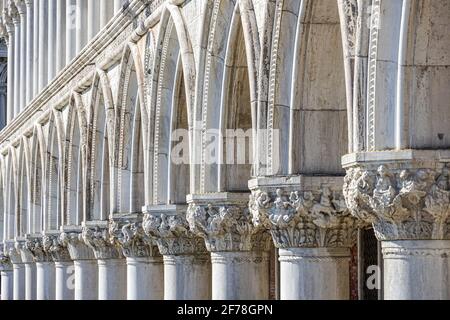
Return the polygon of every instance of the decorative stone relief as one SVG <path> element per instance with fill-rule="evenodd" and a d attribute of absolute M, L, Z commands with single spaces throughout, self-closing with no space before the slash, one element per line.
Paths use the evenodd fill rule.
<path fill-rule="evenodd" d="M 119 259 L 123 258 L 122 251 L 118 243 L 111 243 L 111 236 L 108 228 L 102 228 L 98 226 L 91 228 L 84 225 L 82 233 L 82 237 L 86 245 L 88 245 L 94 252 L 96 259 Z"/>
<path fill-rule="evenodd" d="M 93 250 L 87 245 L 86 245 L 80 232 L 62 232 L 59 238 L 60 245 L 67 247 L 69 253 L 72 260 L 91 260 L 96 259 Z"/>
<path fill-rule="evenodd" d="M 440 169 L 424 168 L 418 166 L 392 163 L 380 165 L 376 168 L 372 166 L 356 166 L 348 169 L 344 185 L 344 193 L 348 207 L 353 215 L 373 225 L 378 240 L 437 239 L 435 240 L 450 239 L 449 219 L 450 209 L 450 167 L 444 167 Z"/>
<path fill-rule="evenodd" d="M 13 267 L 10 258 L 7 256 L 2 252 L 0 252 L 0 271 L 9 271 L 13 270 Z"/>
<path fill-rule="evenodd" d="M 250 197 L 249 207 L 255 225 L 263 227 L 269 230 L 277 248 L 316 247 L 350 247 L 356 242 L 357 221 L 350 214 L 345 205 L 345 201 L 337 192 L 333 192 L 326 187 L 316 192 L 306 191 L 308 192 L 292 191 L 289 196 L 281 189 L 277 189 L 275 193 L 269 193 L 258 189 L 253 191 Z"/>
<path fill-rule="evenodd" d="M 22 262 L 25 263 L 32 263 L 34 262 L 34 258 L 32 252 L 28 249 L 26 245 L 26 241 L 16 241 L 15 246 L 16 249 L 19 254 L 20 254 Z"/>
<path fill-rule="evenodd" d="M 247 205 L 243 204 L 235 205 L 226 205 L 200 204 L 191 203 L 188 208 L 187 215 L 187 219 L 191 231 L 195 234 L 205 239 L 207 249 L 211 252 L 238 251 L 263 251 L 268 250 L 269 244 L 267 235 L 254 225 L 252 218 Z"/>
<path fill-rule="evenodd" d="M 189 255 L 206 253 L 206 250 L 203 239 L 195 236 L 190 232 L 188 223 L 185 217 L 185 213 L 163 214 L 149 213 L 144 215 L 143 226 L 146 234 L 156 242 L 162 255 Z"/>
<path fill-rule="evenodd" d="M 30 251 L 34 258 L 35 262 L 41 262 L 39 263 L 48 262 L 53 262 L 52 256 L 51 256 L 50 252 L 50 248 L 52 244 L 51 240 L 46 236 L 41 237 L 43 238 L 30 238 L 26 240 L 25 244 L 25 248 Z"/>
<path fill-rule="evenodd" d="M 47 252 L 52 258 L 54 262 L 64 262 L 71 261 L 71 259 L 68 248 L 66 247 L 64 243 L 60 241 L 60 236 L 58 235 L 51 235 L 49 236 L 44 236 L 43 238 L 44 248 L 47 248 Z"/>
<path fill-rule="evenodd" d="M 110 241 L 113 244 L 121 247 L 125 257 L 153 257 L 159 255 L 158 249 L 152 240 L 144 231 L 141 221 L 130 222 L 130 220 L 114 219 L 110 219 L 109 226 Z"/>

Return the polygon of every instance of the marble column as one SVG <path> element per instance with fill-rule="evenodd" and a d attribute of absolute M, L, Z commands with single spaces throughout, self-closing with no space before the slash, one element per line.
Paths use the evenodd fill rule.
<path fill-rule="evenodd" d="M 345 205 L 344 198 L 342 194 L 343 177 L 325 177 L 285 176 L 287 177 L 263 177 L 252 180 L 249 184 L 252 194 L 250 199 L 249 206 L 255 224 L 270 231 L 274 244 L 279 250 L 280 274 L 280 300 L 348 300 L 350 296 L 350 276 L 349 271 L 351 255 L 350 248 L 356 244 L 356 239 L 358 224 L 357 220 L 351 216 Z"/>
<path fill-rule="evenodd" d="M 38 67 L 39 65 L 38 71 L 39 79 L 38 92 L 42 91 L 48 83 L 48 48 L 49 44 L 48 33 L 48 1 L 39 0 L 39 28 L 38 45 L 39 49 L 38 58 L 39 56 Z"/>
<path fill-rule="evenodd" d="M 161 206 L 148 206 L 143 208 L 144 216 L 143 227 L 147 235 L 151 237 L 157 244 L 160 252 L 163 256 L 164 264 L 164 300 L 206 300 L 211 299 L 211 273 L 210 258 L 202 239 L 193 235 L 189 230 L 189 226 L 186 220 L 186 213 L 187 207 L 184 205 L 163 205 Z"/>
<path fill-rule="evenodd" d="M 77 0 L 76 5 L 77 12 L 76 15 L 76 21 L 75 40 L 76 38 L 75 46 L 75 50 L 76 54 L 79 54 L 86 44 L 88 40 L 87 35 L 86 28 L 87 24 L 88 4 L 88 0 Z"/>
<path fill-rule="evenodd" d="M 51 246 L 51 242 L 48 236 L 35 237 L 30 237 L 27 241 L 27 247 L 31 252 L 36 263 L 36 285 L 37 289 L 36 298 L 38 300 L 55 300 L 55 265 L 49 251 Z"/>
<path fill-rule="evenodd" d="M 98 271 L 97 262 L 93 250 L 85 244 L 80 231 L 66 230 L 68 231 L 62 233 L 60 237 L 60 243 L 67 247 L 71 258 L 74 262 L 74 300 L 98 300 Z"/>
<path fill-rule="evenodd" d="M 33 3 L 33 47 L 33 55 L 29 58 L 32 58 L 33 76 L 32 98 L 36 97 L 40 90 L 39 81 L 40 77 L 39 72 L 40 68 L 39 64 L 40 58 L 39 60 L 40 42 L 40 34 L 39 30 L 40 24 L 39 17 L 40 19 L 40 6 L 39 2 L 43 0 L 34 0 Z"/>
<path fill-rule="evenodd" d="M 65 39 L 66 43 L 65 48 L 66 58 L 65 58 L 67 65 L 75 57 L 76 53 L 76 38 L 77 16 L 77 8 L 76 6 L 77 0 L 68 0 L 66 6 L 66 34 Z"/>
<path fill-rule="evenodd" d="M 48 0 L 48 12 L 47 16 L 48 22 L 48 44 L 47 42 L 48 50 L 48 60 L 47 64 L 48 68 L 48 84 L 55 78 L 56 74 L 57 46 L 59 45 L 57 42 L 57 0 Z"/>
<path fill-rule="evenodd" d="M 164 291 L 163 284 L 163 262 L 155 243 L 145 233 L 142 226 L 142 214 L 131 214 L 129 215 L 115 215 L 110 221 L 109 229 L 112 242 L 120 245 L 123 254 L 126 258 L 127 270 L 127 300 L 162 300 Z"/>
<path fill-rule="evenodd" d="M 87 14 L 87 41 L 89 41 L 94 38 L 97 33 L 98 33 L 100 26 L 100 22 L 102 13 L 100 12 L 99 1 L 88 1 Z"/>
<path fill-rule="evenodd" d="M 114 5 L 113 10 L 114 8 L 114 14 L 116 14 L 120 11 L 122 7 L 122 2 L 124 1 L 120 0 L 112 0 L 114 1 Z"/>
<path fill-rule="evenodd" d="M 445 300 L 450 299 L 450 266 L 448 257 L 450 252 L 450 233 L 447 226 L 450 213 L 450 169 L 447 156 L 439 151 L 407 150 L 391 152 L 361 153 L 348 155 L 343 158 L 343 165 L 347 172 L 344 191 L 348 206 L 354 216 L 373 225 L 376 237 L 381 241 L 384 265 L 383 270 L 384 298 L 390 300 L 416 299 Z"/>
<path fill-rule="evenodd" d="M 25 300 L 36 300 L 36 295 L 37 291 L 36 284 L 37 279 L 36 276 L 36 266 L 32 252 L 28 248 L 26 241 L 22 242 L 17 242 L 16 247 L 20 253 L 23 262 L 25 266 Z"/>
<path fill-rule="evenodd" d="M 21 33 L 20 16 L 16 6 L 11 1 L 9 6 L 10 13 L 14 26 L 14 72 L 14 108 L 13 117 L 15 117 L 20 113 L 21 93 L 22 88 L 20 75 L 21 75 L 21 47 Z"/>
<path fill-rule="evenodd" d="M 26 104 L 27 78 L 26 80 L 27 73 L 27 69 L 26 71 L 27 65 L 27 29 L 28 31 L 27 22 L 27 9 L 24 0 L 14 0 L 19 14 L 20 20 L 20 81 L 20 91 L 19 95 L 20 99 L 19 112 L 25 108 Z"/>
<path fill-rule="evenodd" d="M 46 240 L 48 243 L 47 247 L 55 266 L 55 300 L 74 300 L 75 285 L 74 284 L 74 264 L 70 256 L 69 251 L 67 247 L 65 242 L 61 241 L 59 233 L 58 233 L 47 236 Z"/>
<path fill-rule="evenodd" d="M 212 299 L 217 300 L 265 300 L 269 298 L 269 263 L 268 259 L 269 241 L 269 236 L 267 232 L 260 232 L 254 225 L 248 209 L 248 203 L 249 193 L 211 193 L 198 195 L 188 195 L 189 206 L 187 216 L 191 232 L 205 239 L 206 249 L 211 252 L 212 274 Z"/>
<path fill-rule="evenodd" d="M 100 28 L 101 28 L 105 27 L 108 22 L 109 22 L 113 15 L 114 8 L 113 3 L 111 0 L 100 0 Z"/>
<path fill-rule="evenodd" d="M 96 225 L 83 226 L 83 230 L 82 234 L 84 242 L 93 250 L 98 264 L 98 300 L 125 300 L 127 295 L 126 280 L 126 276 L 127 270 L 126 265 L 126 261 L 118 244 L 110 242 L 110 235 L 107 222 L 102 222 Z"/>
<path fill-rule="evenodd" d="M 8 254 L 13 267 L 13 300 L 25 300 L 25 265 L 22 261 L 20 253 L 15 249 L 14 244 L 9 247 Z"/>
<path fill-rule="evenodd" d="M 11 122 L 14 116 L 14 78 L 15 74 L 14 69 L 15 45 L 15 39 L 14 26 L 7 10 L 4 7 L 3 17 L 8 37 L 7 41 L 8 51 L 7 64 L 8 62 L 7 73 L 7 125 Z"/>
<path fill-rule="evenodd" d="M 56 41 L 57 45 L 56 50 L 56 73 L 60 72 L 64 68 L 66 64 L 66 29 L 67 31 L 66 22 L 66 1 L 57 1 L 57 5 L 56 12 L 57 10 L 56 29 Z"/>
<path fill-rule="evenodd" d="M 1 290 L 0 294 L 1 296 L 1 300 L 13 300 L 13 267 L 9 257 L 8 257 L 2 253 L 0 255 L 0 272 Z"/>
<path fill-rule="evenodd" d="M 25 66 L 26 64 L 25 87 L 26 87 L 25 94 L 25 107 L 32 100 L 34 91 L 34 63 L 33 59 L 34 49 L 34 31 L 35 5 L 34 1 L 30 0 L 26 0 L 26 24 L 27 28 L 26 35 L 26 58 Z"/>

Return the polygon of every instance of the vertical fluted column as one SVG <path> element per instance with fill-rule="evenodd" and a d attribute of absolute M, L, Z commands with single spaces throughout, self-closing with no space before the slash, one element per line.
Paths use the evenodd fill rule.
<path fill-rule="evenodd" d="M 14 3 L 10 2 L 10 8 L 9 6 L 10 13 L 14 26 L 14 48 L 15 46 L 14 55 L 14 75 L 15 73 L 14 80 L 14 108 L 13 117 L 16 117 L 20 113 L 21 93 L 22 88 L 20 76 L 21 74 L 21 65 L 20 61 L 21 57 L 21 35 L 20 16 L 18 12 L 17 8 Z"/>
<path fill-rule="evenodd" d="M 126 259 L 127 267 L 127 300 L 159 300 L 163 299 L 163 266 L 162 257 L 159 253 L 158 249 L 151 239 L 144 232 L 142 225 L 142 215 L 133 214 L 131 215 L 117 216 L 110 220 L 110 224 L 109 229 L 113 243 L 119 244 Z"/>
<path fill-rule="evenodd" d="M 20 82 L 20 91 L 19 93 L 20 101 L 18 113 L 24 109 L 26 105 L 26 91 L 28 90 L 26 77 L 27 73 L 27 41 L 27 9 L 24 0 L 14 0 L 19 14 L 20 20 Z"/>
<path fill-rule="evenodd" d="M 56 75 L 56 69 L 57 49 L 58 45 L 57 40 L 57 0 L 48 0 L 48 13 L 47 17 L 48 21 L 48 84 L 52 81 Z"/>
<path fill-rule="evenodd" d="M 88 1 L 87 16 L 87 37 L 88 37 L 87 41 L 90 41 L 98 33 L 100 25 L 99 25 L 101 18 L 102 13 L 101 15 L 99 8 L 99 1 Z"/>
<path fill-rule="evenodd" d="M 144 216 L 143 227 L 147 235 L 154 239 L 164 260 L 164 300 L 206 300 L 211 299 L 211 271 L 210 258 L 202 239 L 193 235 L 189 230 L 189 226 L 186 220 L 186 206 L 178 205 L 171 205 L 167 206 L 149 206 L 143 208 L 145 214 Z"/>
<path fill-rule="evenodd" d="M 40 77 L 39 73 L 40 69 L 39 57 L 40 43 L 40 34 L 39 30 L 40 22 L 39 17 L 40 19 L 40 8 L 39 10 L 41 0 L 34 0 L 33 11 L 33 53 L 30 59 L 32 59 L 33 73 L 33 81 L 32 98 L 36 97 L 40 90 L 40 83 L 39 85 Z"/>
<path fill-rule="evenodd" d="M 26 0 L 26 27 L 27 25 L 26 34 L 26 64 L 25 62 L 26 67 L 25 84 L 26 88 L 25 93 L 25 107 L 32 100 L 34 91 L 34 63 L 33 59 L 34 47 L 34 17 L 35 19 L 34 10 L 34 1 L 30 0 Z"/>
<path fill-rule="evenodd" d="M 344 158 L 344 166 L 348 170 L 344 190 L 347 203 L 353 215 L 368 223 L 372 223 L 377 239 L 381 242 L 383 258 L 383 294 L 385 300 L 450 300 L 450 233 L 448 227 L 448 218 L 450 214 L 450 166 L 442 161 L 441 156 L 433 151 L 408 151 L 403 152 L 363 153 Z"/>
<path fill-rule="evenodd" d="M 126 265 L 126 261 L 123 256 L 121 249 L 117 245 L 110 243 L 110 236 L 106 224 L 101 226 L 96 226 L 91 229 L 90 227 L 84 226 L 82 235 L 85 243 L 93 250 L 98 263 L 98 300 L 125 300 L 127 295 L 126 288 L 126 276 L 127 270 Z"/>
<path fill-rule="evenodd" d="M 103 28 L 109 21 L 112 18 L 114 9 L 113 4 L 114 3 L 110 0 L 100 0 L 100 28 Z"/>
<path fill-rule="evenodd" d="M 77 0 L 76 5 L 77 12 L 76 15 L 76 54 L 81 53 L 79 52 L 83 49 L 87 42 L 87 34 L 86 30 L 87 22 L 88 1 L 86 0 Z"/>
<path fill-rule="evenodd" d="M 77 17 L 77 9 L 76 5 L 78 0 L 68 0 L 66 4 L 66 35 L 65 39 L 66 43 L 65 49 L 66 57 L 65 59 L 67 64 L 75 57 L 76 53 L 76 39 Z"/>
<path fill-rule="evenodd" d="M 8 48 L 7 75 L 7 121 L 8 125 L 12 120 L 14 116 L 14 75 L 15 77 L 14 68 L 15 46 L 15 39 L 14 26 L 11 18 L 7 9 L 8 8 L 4 8 L 3 17 L 6 29 L 8 35 L 7 44 Z"/>
<path fill-rule="evenodd" d="M 206 249 L 211 252 L 212 274 L 212 298 L 216 300 L 269 299 L 269 237 L 268 233 L 260 232 L 254 227 L 248 208 L 248 194 L 232 193 L 218 193 L 203 195 L 188 195 L 189 206 L 187 216 L 191 232 L 205 239 Z"/>
<path fill-rule="evenodd" d="M 44 89 L 47 84 L 48 78 L 48 45 L 49 47 L 48 38 L 48 1 L 39 0 L 39 37 L 38 41 L 39 51 L 39 63 L 38 61 L 39 69 L 38 67 L 39 81 L 38 92 Z"/>
<path fill-rule="evenodd" d="M 66 4 L 66 0 L 62 1 L 57 1 L 57 6 L 56 35 L 57 42 L 56 55 L 56 74 L 60 71 L 65 67 L 66 63 Z"/>
<path fill-rule="evenodd" d="M 74 275 L 75 279 L 74 288 L 74 300 L 98 300 L 98 271 L 97 262 L 93 250 L 85 244 L 80 232 L 69 232 L 62 233 L 60 237 L 60 243 L 67 247 L 71 258 L 74 262 Z"/>
<path fill-rule="evenodd" d="M 0 274 L 1 290 L 0 295 L 1 293 L 1 300 L 13 300 L 13 267 L 9 257 L 8 257 L 2 253 L 0 253 Z"/>
<path fill-rule="evenodd" d="M 249 206 L 255 225 L 270 231 L 274 244 L 279 250 L 280 274 L 280 300 L 348 300 L 350 296 L 350 269 L 351 248 L 356 242 L 357 221 L 350 214 L 346 207 L 342 191 L 343 177 L 326 177 L 308 178 L 301 176 L 290 176 L 286 177 L 263 177 L 250 181 L 249 185 L 252 191 Z"/>

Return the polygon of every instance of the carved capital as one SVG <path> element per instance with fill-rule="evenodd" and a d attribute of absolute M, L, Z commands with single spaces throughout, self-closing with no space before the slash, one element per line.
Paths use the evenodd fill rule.
<path fill-rule="evenodd" d="M 206 253 L 206 249 L 203 239 L 194 235 L 189 229 L 189 225 L 186 219 L 186 206 L 156 206 L 152 207 L 146 208 L 146 214 L 144 215 L 143 226 L 146 234 L 154 240 L 158 247 L 162 255 L 190 255 Z"/>
<path fill-rule="evenodd" d="M 33 256 L 35 262 L 54 262 L 50 253 L 51 242 L 48 236 L 44 235 L 39 237 L 28 237 L 25 243 L 25 249 L 29 251 Z"/>
<path fill-rule="evenodd" d="M 21 257 L 22 263 L 33 263 L 34 261 L 34 257 L 31 251 L 27 248 L 26 244 L 26 240 L 22 241 L 17 241 L 16 240 L 15 247 L 17 251 L 20 255 Z"/>
<path fill-rule="evenodd" d="M 93 251 L 84 241 L 81 232 L 72 232 L 68 231 L 61 233 L 59 239 L 59 243 L 63 246 L 67 248 L 71 259 L 74 260 L 92 260 L 96 258 Z"/>
<path fill-rule="evenodd" d="M 264 186 L 255 186 L 250 197 L 249 207 L 253 218 L 254 224 L 269 229 L 276 247 L 284 249 L 289 248 L 341 247 L 352 247 L 356 241 L 357 221 L 346 208 L 345 201 L 337 183 L 333 183 L 331 187 L 319 182 L 314 185 L 301 186 L 294 184 L 278 184 L 284 189 Z M 316 178 L 320 180 L 325 178 Z"/>
<path fill-rule="evenodd" d="M 142 257 L 152 257 L 159 256 L 159 252 L 155 244 L 149 236 L 144 231 L 142 224 L 142 216 L 136 216 L 130 217 L 112 218 L 109 222 L 109 226 L 110 242 L 121 247 L 125 257 L 133 257 L 137 258 Z"/>
<path fill-rule="evenodd" d="M 227 199 L 228 194 L 219 194 L 217 199 L 208 195 L 204 198 L 194 196 L 189 205 L 187 213 L 187 219 L 191 231 L 195 234 L 205 239 L 207 249 L 211 252 L 238 251 L 267 251 L 269 246 L 268 234 L 261 231 L 253 222 L 248 206 L 248 194 L 243 195 L 237 199 Z"/>
<path fill-rule="evenodd" d="M 13 269 L 13 267 L 10 259 L 4 252 L 0 252 L 0 271 L 12 271 Z"/>
<path fill-rule="evenodd" d="M 14 0 L 14 3 L 20 16 L 24 16 L 26 13 L 26 1 L 22 0 Z"/>
<path fill-rule="evenodd" d="M 12 20 L 12 23 L 15 24 L 15 25 L 20 23 L 20 16 L 19 11 L 16 5 L 14 0 L 8 0 L 8 14 Z"/>
<path fill-rule="evenodd" d="M 450 239 L 449 217 L 450 211 L 450 168 L 437 162 L 433 166 L 428 163 L 422 163 L 418 161 L 400 162 L 393 161 L 380 164 L 368 163 L 359 163 L 348 167 L 344 187 L 344 193 L 348 207 L 353 215 L 373 225 L 378 240 L 427 240 L 432 239 L 437 240 Z"/>
<path fill-rule="evenodd" d="M 118 259 L 123 258 L 122 251 L 118 243 L 111 243 L 111 237 L 108 226 L 83 226 L 82 237 L 86 245 L 88 245 L 94 252 L 96 259 Z"/>

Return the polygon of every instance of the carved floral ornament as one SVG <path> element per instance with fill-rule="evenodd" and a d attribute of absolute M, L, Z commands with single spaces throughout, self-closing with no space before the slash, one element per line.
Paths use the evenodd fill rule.
<path fill-rule="evenodd" d="M 351 247 L 355 242 L 358 223 L 350 214 L 345 205 L 345 200 L 328 188 L 324 188 L 316 194 L 310 191 L 305 192 L 293 191 L 289 195 L 280 188 L 273 194 L 260 190 L 253 191 L 250 197 L 249 207 L 255 224 L 269 230 L 277 248 L 316 247 Z"/>
<path fill-rule="evenodd" d="M 118 243 L 116 242 L 111 243 L 110 229 L 105 227 L 101 227 L 97 226 L 93 228 L 88 227 L 84 225 L 82 232 L 82 238 L 85 244 L 92 249 L 97 259 L 118 259 L 123 258 L 122 251 Z"/>
<path fill-rule="evenodd" d="M 37 262 L 53 262 L 52 255 L 51 257 L 50 251 L 52 244 L 48 236 L 44 236 L 41 238 L 30 238 L 25 241 L 24 249 L 30 251 L 36 263 Z"/>
<path fill-rule="evenodd" d="M 269 235 L 253 223 L 252 218 L 247 205 L 198 205 L 191 203 L 188 208 L 187 219 L 191 231 L 195 234 L 205 239 L 205 243 L 208 251 L 212 252 L 235 251 L 265 251 L 269 250 Z"/>
<path fill-rule="evenodd" d="M 189 225 L 185 218 L 186 214 L 184 213 L 170 214 L 144 214 L 143 227 L 146 234 L 154 240 L 157 244 L 161 254 L 166 255 L 201 254 L 207 252 L 202 238 L 196 237 L 189 229 Z"/>
<path fill-rule="evenodd" d="M 382 165 L 377 168 L 352 167 L 347 170 L 344 186 L 344 193 L 348 207 L 353 215 L 373 225 L 378 240 L 398 240 L 415 239 L 426 240 L 433 239 L 437 240 L 450 239 L 449 217 L 450 209 L 450 167 L 445 166 L 438 170 L 426 168 L 403 168 L 406 166 L 394 165 Z"/>

